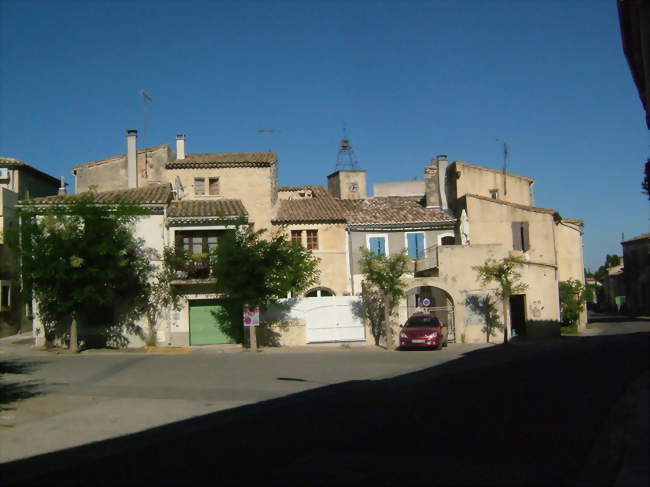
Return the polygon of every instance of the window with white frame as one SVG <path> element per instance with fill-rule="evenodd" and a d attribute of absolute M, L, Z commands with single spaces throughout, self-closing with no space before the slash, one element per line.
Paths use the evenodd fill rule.
<path fill-rule="evenodd" d="M 380 235 L 372 234 L 367 236 L 367 248 L 373 253 L 380 255 L 389 256 L 388 240 L 386 235 Z"/>
<path fill-rule="evenodd" d="M 424 232 L 406 232 L 406 243 L 408 256 L 412 259 L 421 259 L 425 257 L 425 236 Z"/>

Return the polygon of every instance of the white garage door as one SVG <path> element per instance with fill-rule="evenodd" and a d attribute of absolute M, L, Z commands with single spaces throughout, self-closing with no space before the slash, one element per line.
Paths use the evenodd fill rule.
<path fill-rule="evenodd" d="M 360 313 L 360 298 L 345 297 L 325 297 L 303 298 L 301 303 L 305 310 L 305 316 L 307 331 L 307 343 L 346 341 L 365 341 L 365 331 Z"/>

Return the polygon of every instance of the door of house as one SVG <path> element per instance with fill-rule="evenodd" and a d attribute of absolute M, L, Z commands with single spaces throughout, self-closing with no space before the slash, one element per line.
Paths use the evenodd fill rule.
<path fill-rule="evenodd" d="M 525 335 L 525 322 L 526 318 L 525 313 L 525 296 L 523 293 L 518 295 L 514 295 L 510 297 L 510 312 L 512 332 L 512 336 Z"/>
<path fill-rule="evenodd" d="M 227 332 L 231 324 L 224 318 L 225 314 L 225 307 L 223 302 L 219 300 L 189 300 L 190 334 L 190 345 L 225 344 L 236 343 L 236 340 Z"/>

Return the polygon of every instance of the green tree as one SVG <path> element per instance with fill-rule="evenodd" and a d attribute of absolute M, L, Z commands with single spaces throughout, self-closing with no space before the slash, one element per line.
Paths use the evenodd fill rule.
<path fill-rule="evenodd" d="M 298 293 L 318 282 L 319 274 L 318 266 L 319 261 L 310 250 L 289 241 L 283 234 L 279 233 L 267 237 L 265 229 L 254 231 L 248 226 L 239 225 L 239 230 L 225 233 L 211 256 L 211 263 L 213 274 L 216 278 L 216 291 L 238 299 L 243 304 L 264 306 L 268 303 L 285 296 L 290 292 Z M 254 327 L 249 327 L 252 348 L 256 347 Z"/>
<path fill-rule="evenodd" d="M 559 290 L 561 309 L 562 320 L 565 326 L 576 326 L 579 320 L 581 310 L 588 297 L 590 290 L 586 289 L 583 283 L 577 280 L 570 279 L 559 283 Z"/>
<path fill-rule="evenodd" d="M 399 254 L 395 254 L 390 256 L 375 253 L 363 247 L 360 250 L 362 254 L 359 264 L 365 280 L 371 284 L 367 293 L 371 293 L 372 286 L 382 295 L 384 313 L 383 311 L 384 334 L 386 340 L 387 348 L 391 348 L 393 341 L 390 324 L 390 315 L 399 302 L 400 298 L 404 297 L 405 283 L 401 280 L 401 276 L 406 272 L 410 260 L 405 251 Z"/>
<path fill-rule="evenodd" d="M 109 337 L 109 331 L 121 330 L 125 326 L 132 331 L 138 331 L 133 322 L 143 312 L 147 299 L 147 278 L 150 274 L 150 263 L 131 231 L 131 226 L 137 217 L 146 214 L 143 210 L 127 204 L 95 205 L 95 194 L 91 192 L 80 196 L 64 199 L 43 209 L 28 205 L 18 211 L 22 224 L 8 241 L 18 251 L 21 259 L 21 275 L 28 295 L 33 294 L 38 304 L 38 312 L 46 331 L 46 341 L 58 336 L 69 339 L 69 349 L 78 351 L 78 335 L 86 330 L 85 347 L 92 341 L 91 329 L 99 330 Z"/>
<path fill-rule="evenodd" d="M 157 268 L 151 264 L 148 270 L 145 293 L 147 298 L 144 310 L 147 319 L 148 329 L 145 341 L 150 346 L 155 346 L 157 341 L 157 336 L 158 322 L 161 314 L 166 310 L 178 310 L 181 308 L 180 301 L 182 294 L 178 288 L 171 283 L 175 279 L 175 274 L 178 258 L 178 249 L 171 247 L 165 247 L 163 251 L 163 258 L 161 266 Z"/>
<path fill-rule="evenodd" d="M 620 265 L 621 261 L 620 257 L 615 254 L 607 254 L 606 257 L 604 266 L 600 266 L 594 276 L 597 281 L 602 283 L 607 278 L 608 274 L 608 269 L 616 266 Z"/>
<path fill-rule="evenodd" d="M 510 327 L 510 319 L 508 311 L 510 298 L 512 295 L 521 293 L 527 289 L 527 284 L 520 282 L 521 276 L 518 270 L 525 262 L 522 258 L 513 256 L 503 258 L 499 261 L 492 259 L 488 259 L 482 266 L 474 266 L 473 268 L 477 273 L 482 286 L 486 286 L 493 282 L 497 284 L 498 288 L 496 294 L 502 301 L 503 310 L 504 334 L 504 343 L 507 343 Z"/>

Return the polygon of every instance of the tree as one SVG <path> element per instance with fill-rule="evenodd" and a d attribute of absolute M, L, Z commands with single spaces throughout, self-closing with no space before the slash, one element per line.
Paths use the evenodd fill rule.
<path fill-rule="evenodd" d="M 608 274 L 608 269 L 616 266 L 620 265 L 621 261 L 619 256 L 615 254 L 607 254 L 606 257 L 604 266 L 600 266 L 594 276 L 597 281 L 602 283 L 607 278 Z"/>
<path fill-rule="evenodd" d="M 647 194 L 649 201 L 650 199 L 650 158 L 646 161 L 645 165 L 644 174 L 644 179 L 642 183 L 643 193 Z"/>
<path fill-rule="evenodd" d="M 171 247 L 165 247 L 163 253 L 163 260 L 160 268 L 156 268 L 151 264 L 148 270 L 147 281 L 145 293 L 147 298 L 144 310 L 146 316 L 149 329 L 145 340 L 148 346 L 155 346 L 157 339 L 157 327 L 160 314 L 165 310 L 169 309 L 176 310 L 180 309 L 180 299 L 182 295 L 179 289 L 171 284 L 175 277 L 175 271 L 178 249 Z"/>
<path fill-rule="evenodd" d="M 573 326 L 577 324 L 580 316 L 580 313 L 590 291 L 586 289 L 581 281 L 570 279 L 559 283 L 559 292 L 560 298 L 562 319 L 565 326 Z"/>
<path fill-rule="evenodd" d="M 508 340 L 510 325 L 508 309 L 510 298 L 512 295 L 521 293 L 527 289 L 527 284 L 520 282 L 521 276 L 517 269 L 523 266 L 525 262 L 522 258 L 514 256 L 510 256 L 504 258 L 499 261 L 492 259 L 488 259 L 482 266 L 474 266 L 473 268 L 478 274 L 482 286 L 486 286 L 492 282 L 494 282 L 499 286 L 495 294 L 502 300 L 503 310 L 504 336 L 504 345 Z"/>
<path fill-rule="evenodd" d="M 91 192 L 80 196 L 66 198 L 46 208 L 37 208 L 29 205 L 18 211 L 22 223 L 9 242 L 19 253 L 21 260 L 21 273 L 24 285 L 29 295 L 33 294 L 38 303 L 38 312 L 45 328 L 48 341 L 56 336 L 69 338 L 69 350 L 78 351 L 78 334 L 91 325 L 108 336 L 108 331 L 133 326 L 133 320 L 143 312 L 146 301 L 147 281 L 150 263 L 131 231 L 131 225 L 138 216 L 145 214 L 143 210 L 124 203 L 109 206 L 95 204 L 95 194 Z M 85 345 L 93 338 L 87 333 L 88 337 L 84 339 Z"/>
<path fill-rule="evenodd" d="M 243 304 L 264 306 L 277 298 L 286 296 L 289 292 L 298 293 L 318 282 L 319 273 L 318 266 L 319 261 L 310 250 L 291 242 L 281 232 L 264 239 L 266 230 L 253 231 L 250 227 L 240 225 L 238 230 L 225 233 L 211 256 L 211 263 L 213 274 L 216 278 L 216 289 L 218 293 L 223 293 L 236 298 Z M 256 347 L 254 327 L 249 327 L 252 348 Z"/>
<path fill-rule="evenodd" d="M 365 248 L 361 248 L 362 257 L 359 262 L 364 278 L 381 293 L 383 300 L 384 314 L 383 312 L 384 332 L 387 348 L 392 347 L 392 337 L 390 325 L 390 315 L 399 302 L 399 299 L 404 296 L 405 283 L 401 280 L 401 276 L 406 272 L 410 259 L 405 252 L 388 256 L 375 253 Z"/>

